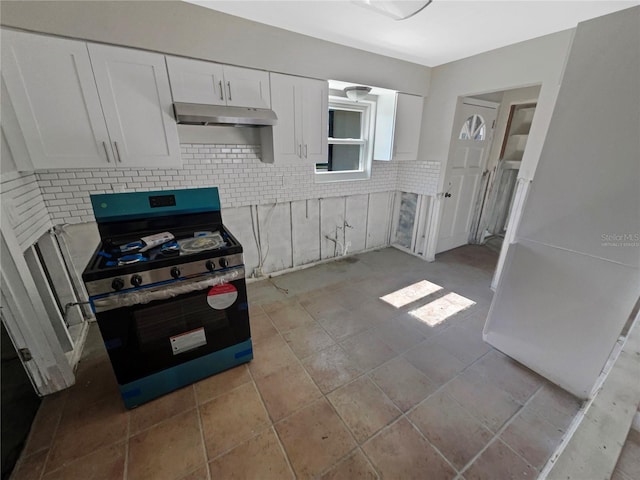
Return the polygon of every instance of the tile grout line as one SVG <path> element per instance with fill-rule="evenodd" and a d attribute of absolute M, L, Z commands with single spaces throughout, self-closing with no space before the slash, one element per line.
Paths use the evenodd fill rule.
<path fill-rule="evenodd" d="M 251 379 L 251 381 L 254 385 L 259 397 L 263 407 L 268 417 L 271 421 L 271 425 L 269 427 L 274 433 L 278 441 L 280 449 L 283 454 L 288 467 L 293 479 L 297 478 L 296 474 L 288 454 L 284 446 L 281 438 L 279 433 L 275 427 L 276 421 L 275 423 L 271 415 L 271 414 L 267 408 L 262 394 L 255 380 L 253 373 L 247 366 L 247 370 Z M 252 437 L 253 438 L 262 433 L 261 432 Z"/>
<path fill-rule="evenodd" d="M 127 410 L 127 427 L 125 439 L 125 454 L 124 463 L 123 480 L 128 480 L 129 460 L 129 448 L 131 433 L 131 412 Z"/>
<path fill-rule="evenodd" d="M 450 460 L 445 456 L 441 450 L 428 439 L 426 435 L 422 433 L 422 432 L 414 423 L 407 414 L 402 414 L 409 423 L 418 433 L 444 460 L 453 470 L 455 474 L 454 478 L 460 474 L 462 470 L 458 470 Z"/>
<path fill-rule="evenodd" d="M 198 424 L 200 432 L 201 442 L 203 452 L 205 461 L 205 467 L 207 475 L 207 479 L 211 479 L 208 454 L 207 452 L 203 424 L 200 409 L 200 403 L 198 400 L 198 396 L 196 391 L 195 384 L 192 384 L 191 387 L 192 388 L 196 406 L 195 407 L 198 420 Z"/>
<path fill-rule="evenodd" d="M 49 460 L 54 446 L 57 439 L 57 436 L 64 412 L 65 408 L 67 405 L 69 393 L 67 392 L 65 396 L 64 402 L 61 409 L 60 415 L 56 423 L 56 428 L 55 426 L 54 432 L 52 436 L 52 440 L 46 455 L 45 461 L 42 467 L 40 474 L 38 478 L 41 479 L 44 477 Z"/>
<path fill-rule="evenodd" d="M 498 441 L 501 441 L 499 437 L 515 420 L 519 415 L 533 400 L 536 395 L 544 388 L 544 384 L 541 384 L 536 390 L 527 400 L 496 432 L 489 442 L 459 471 L 461 475 L 468 470 L 479 457 L 492 445 Z M 531 465 L 529 461 L 524 458 L 509 445 L 505 441 L 501 442 L 506 446 L 518 457 L 522 460 L 536 472 L 539 471 Z"/>
<path fill-rule="evenodd" d="M 289 344 L 284 338 L 283 333 L 272 320 L 271 317 L 267 311 L 263 309 L 277 333 L 285 342 L 296 359 L 298 363 L 318 388 L 322 396 L 329 404 L 355 441 L 356 447 L 348 452 L 347 454 L 336 461 L 332 465 L 322 472 L 324 474 L 345 460 L 356 451 L 361 451 L 367 461 L 374 469 L 379 477 L 380 474 L 362 448 L 363 445 L 379 435 L 404 417 L 414 429 L 418 431 L 419 435 L 434 449 L 453 470 L 458 478 L 463 470 L 458 471 L 443 453 L 430 442 L 414 424 L 407 415 L 416 408 L 420 404 L 442 389 L 455 378 L 461 375 L 470 367 L 493 351 L 489 350 L 467 365 L 451 379 L 443 384 L 424 399 L 406 412 L 403 412 L 396 404 L 393 400 L 389 399 L 393 405 L 397 408 L 400 414 L 396 419 L 376 432 L 364 442 L 361 445 L 355 438 L 351 430 L 336 410 L 334 406 L 328 397 L 328 395 L 337 390 L 356 381 L 365 376 L 383 393 L 386 398 L 389 398 L 387 396 L 370 376 L 370 373 L 387 363 L 401 356 L 408 351 L 416 347 L 416 344 L 406 349 L 399 353 L 392 349 L 391 349 L 395 354 L 393 357 L 371 369 L 367 370 L 361 370 L 362 373 L 343 385 L 341 385 L 330 391 L 325 393 L 322 391 L 315 381 L 309 374 L 303 364 L 301 359 L 293 350 Z M 339 347 L 344 351 L 344 349 L 336 339 L 328 332 L 324 326 L 305 306 L 301 304 L 297 295 L 291 295 L 293 296 L 289 299 L 294 301 L 293 305 L 299 305 L 325 332 L 335 343 L 334 345 L 321 349 L 305 357 L 305 359 L 324 350 L 331 348 L 335 345 Z M 437 340 L 436 338 L 454 325 L 449 325 L 441 331 L 427 337 L 422 341 Z M 343 342 L 356 335 L 364 333 L 368 331 L 375 331 L 378 327 L 373 326 L 369 328 L 344 338 Z M 279 423 L 285 420 L 299 411 L 307 407 L 309 405 L 305 405 L 279 420 L 275 423 Z M 466 308 L 467 312 L 457 320 L 467 320 L 472 314 L 471 308 Z M 392 318 L 392 320 L 396 318 L 406 312 L 401 312 Z M 356 288 L 357 291 L 366 295 L 368 294 Z M 391 348 L 384 340 L 380 339 L 384 344 Z M 429 377 L 425 375 L 426 378 L 433 383 L 438 383 L 432 381 Z M 475 416 L 471 415 L 471 417 L 478 421 Z M 418 369 L 423 375 L 425 374 Z"/>
<path fill-rule="evenodd" d="M 365 371 L 347 383 L 336 388 L 326 393 L 324 393 L 318 384 L 308 372 L 304 366 L 301 359 L 295 354 L 289 344 L 282 336 L 282 334 L 267 312 L 265 311 L 267 316 L 278 333 L 280 335 L 300 366 L 308 377 L 316 386 L 321 395 L 321 397 L 297 409 L 286 416 L 273 423 L 274 429 L 275 430 L 282 447 L 284 449 L 282 442 L 275 426 L 276 423 L 280 423 L 284 421 L 310 405 L 322 399 L 324 399 L 341 422 L 355 443 L 355 447 L 348 452 L 345 456 L 341 457 L 337 460 L 320 474 L 321 475 L 327 472 L 350 456 L 355 450 L 360 449 L 360 445 L 353 433 L 340 414 L 336 411 L 335 407 L 328 397 L 329 394 L 341 387 L 349 384 L 366 375 Z M 306 309 L 296 298 L 296 303 L 317 323 L 324 329 L 324 328 L 317 319 L 309 312 Z M 373 464 L 363 451 L 363 454 L 368 462 L 371 464 L 379 478 L 381 478 L 379 472 L 373 465 Z M 288 454 L 286 456 L 288 462 L 293 470 Z M 325 331 L 335 342 L 335 339 L 325 330 Z M 336 341 L 335 346 L 342 348 Z M 325 348 L 327 349 L 333 347 L 333 345 Z M 315 354 L 326 349 L 321 349 Z M 252 379 L 254 375 L 250 372 Z M 294 477 L 297 478 L 294 472 Z"/>

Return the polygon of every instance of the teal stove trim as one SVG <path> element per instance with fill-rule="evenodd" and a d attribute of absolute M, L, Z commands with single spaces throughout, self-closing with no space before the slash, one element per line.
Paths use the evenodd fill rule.
<path fill-rule="evenodd" d="M 253 357 L 252 342 L 250 338 L 245 341 L 226 348 L 161 371 L 124 385 L 118 385 L 126 408 L 131 409 L 156 398 L 215 374 L 250 361 Z"/>

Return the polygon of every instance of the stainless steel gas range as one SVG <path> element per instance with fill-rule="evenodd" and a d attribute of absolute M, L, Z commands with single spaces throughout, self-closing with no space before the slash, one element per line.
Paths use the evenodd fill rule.
<path fill-rule="evenodd" d="M 91 200 L 100 235 L 101 241 L 82 275 L 125 405 L 130 408 L 211 375 L 253 359 L 242 251 L 242 246 L 223 225 L 217 188 L 196 189 L 92 195 Z"/>

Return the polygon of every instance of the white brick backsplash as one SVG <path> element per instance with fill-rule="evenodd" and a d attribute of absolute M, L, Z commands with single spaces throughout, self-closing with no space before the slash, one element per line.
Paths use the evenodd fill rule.
<path fill-rule="evenodd" d="M 397 190 L 425 195 L 436 195 L 438 187 L 438 182 L 440 175 L 440 162 L 405 161 L 399 163 L 397 178 Z"/>
<path fill-rule="evenodd" d="M 181 144 L 183 167 L 179 169 L 141 169 L 137 168 L 73 169 L 41 171 L 35 175 L 49 211 L 58 223 L 62 222 L 73 223 L 93 220 L 89 195 L 96 193 L 109 193 L 113 191 L 113 185 L 124 186 L 125 191 L 142 191 L 215 186 L 219 188 L 222 204 L 226 208 L 310 199 L 372 193 L 398 190 L 429 195 L 436 194 L 441 165 L 437 162 L 373 162 L 372 173 L 370 180 L 328 183 L 314 183 L 314 164 L 306 162 L 283 165 L 262 163 L 259 159 L 259 146 L 243 145 L 223 145 Z"/>

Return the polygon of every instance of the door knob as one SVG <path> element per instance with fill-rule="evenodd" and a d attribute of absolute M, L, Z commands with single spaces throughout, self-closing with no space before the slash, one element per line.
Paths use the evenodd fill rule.
<path fill-rule="evenodd" d="M 450 192 L 449 194 L 448 192 L 444 194 L 445 199 L 446 198 L 450 198 L 452 196 Z"/>

